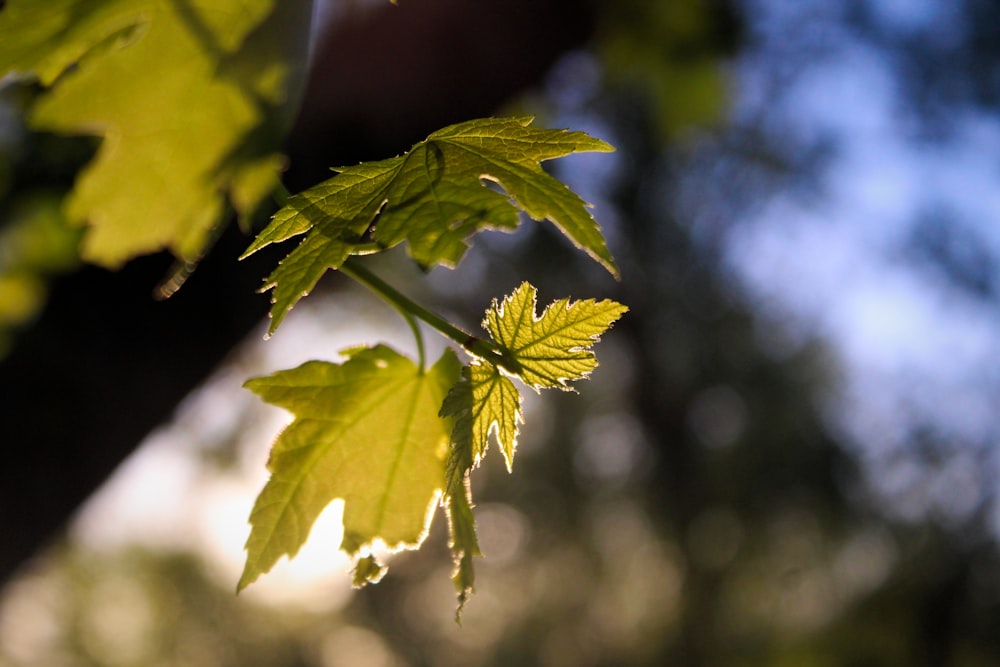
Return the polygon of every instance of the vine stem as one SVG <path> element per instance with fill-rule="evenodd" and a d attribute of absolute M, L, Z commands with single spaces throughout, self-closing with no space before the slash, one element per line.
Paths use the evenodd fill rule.
<path fill-rule="evenodd" d="M 470 354 L 483 359 L 495 365 L 507 367 L 501 349 L 490 341 L 477 337 L 446 320 L 442 317 L 408 298 L 369 270 L 353 257 L 346 260 L 339 270 L 346 275 L 368 288 L 399 311 L 416 332 L 422 367 L 423 363 L 423 345 L 414 318 L 420 319 L 441 334 L 459 345 Z"/>
<path fill-rule="evenodd" d="M 396 309 L 411 328 L 416 341 L 420 369 L 425 368 L 426 359 L 423 337 L 416 320 L 420 319 L 444 336 L 458 344 L 471 355 L 485 360 L 495 365 L 513 370 L 511 363 L 507 361 L 502 349 L 491 341 L 477 337 L 446 320 L 437 314 L 408 298 L 361 264 L 355 257 L 350 257 L 339 267 L 339 271 L 366 287 Z M 292 196 L 280 181 L 272 195 L 279 206 L 286 206 L 288 199 Z M 385 250 L 372 244 L 371 248 L 355 248 L 357 255 L 371 254 Z"/>

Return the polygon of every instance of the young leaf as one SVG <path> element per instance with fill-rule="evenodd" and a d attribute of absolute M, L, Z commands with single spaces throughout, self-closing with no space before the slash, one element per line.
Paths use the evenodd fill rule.
<path fill-rule="evenodd" d="M 411 256 L 424 267 L 440 264 L 454 268 L 466 252 L 471 235 L 486 229 L 512 230 L 519 225 L 519 210 L 540 221 L 548 218 L 575 244 L 617 277 L 617 269 L 599 229 L 583 200 L 542 169 L 540 162 L 577 152 L 614 150 L 611 146 L 584 133 L 530 128 L 531 117 L 477 119 L 436 131 L 401 157 L 337 169 L 334 177 L 292 198 L 248 250 L 247 255 L 266 245 L 309 232 L 305 242 L 290 253 L 265 284 L 274 288 L 272 319 L 277 323 L 312 286 L 325 270 L 338 268 L 367 233 L 370 237 L 365 247 L 389 248 L 406 241 Z M 491 183 L 499 186 L 506 194 L 487 186 Z"/>
<path fill-rule="evenodd" d="M 493 365 L 474 362 L 462 369 L 462 377 L 446 397 L 440 412 L 441 416 L 455 418 L 455 424 L 452 434 L 452 447 L 447 468 L 448 494 L 458 494 L 467 471 L 477 466 L 485 453 L 491 432 L 498 441 L 509 471 L 512 466 L 518 435 L 518 424 L 523 422 L 520 394 L 510 379 L 504 376 Z"/>
<path fill-rule="evenodd" d="M 517 374 L 525 383 L 536 388 L 552 388 L 569 389 L 568 382 L 586 377 L 597 367 L 597 360 L 590 348 L 608 328 L 628 310 L 625 306 L 610 300 L 596 301 L 592 299 L 571 302 L 565 298 L 550 304 L 540 316 L 536 316 L 536 289 L 525 281 L 499 305 L 494 299 L 492 307 L 488 310 L 483 325 L 493 338 L 508 354 L 516 367 Z"/>
<path fill-rule="evenodd" d="M 447 515 L 449 528 L 449 544 L 455 566 L 452 577 L 457 592 L 458 604 L 456 611 L 456 620 L 459 620 L 463 607 L 474 587 L 474 569 L 472 563 L 472 558 L 483 556 L 479 547 L 469 489 L 466 483 L 461 488 L 450 494 L 445 501 L 445 510 Z"/>
<path fill-rule="evenodd" d="M 276 185 L 281 159 L 274 153 L 284 126 L 291 117 L 288 101 L 303 80 L 312 0 L 192 0 L 181 3 L 158 0 L 10 0 L 0 15 L 0 79 L 9 72 L 36 73 L 47 90 L 32 109 L 29 121 L 39 129 L 72 134 L 94 134 L 105 138 L 95 158 L 82 173 L 66 203 L 69 219 L 90 224 L 82 250 L 87 259 L 114 268 L 136 255 L 167 248 L 185 262 L 197 261 L 225 212 L 227 197 L 243 216 L 249 215 Z"/>
<path fill-rule="evenodd" d="M 433 133 L 425 143 L 426 150 L 438 149 L 442 155 L 433 157 L 440 161 L 441 176 L 448 181 L 464 178 L 471 185 L 473 179 L 495 182 L 507 192 L 519 208 L 536 221 L 549 220 L 579 248 L 617 277 L 618 271 L 598 225 L 587 209 L 588 205 L 561 182 L 547 174 L 540 166 L 540 162 L 578 152 L 609 152 L 615 150 L 611 145 L 580 132 L 531 128 L 532 117 L 480 119 L 454 125 Z M 426 188 L 433 188 L 432 178 L 427 177 Z M 405 210 L 399 213 L 405 217 Z"/>
<path fill-rule="evenodd" d="M 378 539 L 391 549 L 418 547 L 426 535 L 434 508 L 444 486 L 443 472 L 450 422 L 436 414 L 447 391 L 459 376 L 459 363 L 450 350 L 428 371 L 422 372 L 414 363 L 385 346 L 354 350 L 344 364 L 311 361 L 299 367 L 248 381 L 245 385 L 268 402 L 286 408 L 296 416 L 293 423 L 280 434 L 273 447 L 268 465 L 272 475 L 256 502 L 250 518 L 252 529 L 246 545 L 248 558 L 237 589 L 247 586 L 284 556 L 295 556 L 322 509 L 337 497 L 345 500 L 341 549 L 359 558 L 354 576 L 360 584 L 380 575 L 381 567 L 362 552 Z"/>
<path fill-rule="evenodd" d="M 277 243 L 307 232 L 307 236 L 297 248 L 282 261 L 266 280 L 262 290 L 273 289 L 269 335 L 274 333 L 286 315 L 302 296 L 308 294 L 326 270 L 339 268 L 350 255 L 382 205 L 386 186 L 395 175 L 395 160 L 366 163 L 291 198 L 273 217 L 271 222 L 244 253 L 242 259 L 271 243 Z M 329 215 L 334 208 L 338 217 Z"/>
<path fill-rule="evenodd" d="M 515 374 L 534 388 L 553 387 L 568 389 L 567 382 L 584 378 L 598 365 L 590 347 L 628 309 L 617 302 L 587 300 L 574 302 L 564 299 L 551 304 L 540 317 L 536 317 L 536 289 L 524 282 L 501 303 L 494 301 L 482 324 L 500 347 L 500 356 L 492 361 L 478 359 L 462 369 L 461 378 L 446 396 L 440 411 L 441 416 L 454 418 L 446 476 L 445 505 L 449 520 L 452 555 L 456 566 L 452 577 L 458 592 L 458 616 L 474 585 L 473 557 L 479 555 L 469 485 L 469 472 L 479 464 L 486 451 L 492 433 L 501 447 L 509 472 L 512 467 L 519 425 L 523 420 L 520 392 L 495 363 L 502 363 L 504 371 Z"/>

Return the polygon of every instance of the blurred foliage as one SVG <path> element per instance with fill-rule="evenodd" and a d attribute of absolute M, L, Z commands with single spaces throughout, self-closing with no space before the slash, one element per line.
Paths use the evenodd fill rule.
<path fill-rule="evenodd" d="M 31 322 L 44 306 L 47 290 L 47 279 L 52 275 L 71 270 L 79 263 L 77 249 L 80 233 L 67 224 L 61 212 L 59 196 L 38 192 L 31 198 L 20 198 L 6 223 L 0 230 L 0 358 L 4 355 L 11 345 L 10 332 Z"/>
<path fill-rule="evenodd" d="M 597 3 L 598 16 L 597 49 L 611 83 L 641 92 L 653 111 L 657 133 L 660 138 L 671 139 L 694 126 L 702 126 L 722 119 L 726 106 L 729 82 L 720 56 L 733 50 L 738 41 L 738 22 L 729 3 L 710 0 L 625 0 L 621 2 Z"/>
<path fill-rule="evenodd" d="M 79 265 L 78 249 L 81 232 L 69 224 L 62 213 L 62 198 L 75 172 L 91 152 L 93 143 L 88 140 L 60 140 L 50 135 L 30 132 L 16 122 L 20 110 L 29 104 L 36 92 L 32 87 L 10 85 L 0 90 L 0 115 L 12 122 L 0 126 L 0 359 L 7 354 L 17 332 L 28 326 L 39 314 L 46 301 L 49 281 L 56 276 L 71 271 Z"/>
<path fill-rule="evenodd" d="M 284 160 L 274 151 L 289 126 L 304 78 L 312 0 L 256 0 L 168 3 L 129 0 L 114 2 L 55 1 L 43 7 L 30 1 L 12 0 L 0 15 L 0 76 L 6 78 L 31 74 L 45 87 L 26 114 L 34 128 L 66 134 L 107 136 L 85 171 L 81 171 L 66 201 L 65 214 L 75 223 L 88 226 L 81 249 L 87 260 L 113 269 L 138 256 L 167 248 L 182 262 L 197 262 L 210 244 L 215 229 L 228 218 L 230 205 L 248 219 L 275 188 Z M 178 124 L 178 109 L 198 109 Z"/>
<path fill-rule="evenodd" d="M 258 665 L 265 667 L 314 663 L 304 654 L 303 638 L 320 629 L 316 617 L 303 624 L 304 615 L 249 605 L 232 595 L 231 589 L 221 589 L 207 578 L 204 567 L 190 556 L 155 554 L 138 549 L 127 549 L 119 553 L 102 553 L 64 546 L 52 550 L 50 562 L 57 565 L 38 566 L 7 589 L 0 615 L 0 665 L 99 666 L 121 665 L 215 667 Z"/>

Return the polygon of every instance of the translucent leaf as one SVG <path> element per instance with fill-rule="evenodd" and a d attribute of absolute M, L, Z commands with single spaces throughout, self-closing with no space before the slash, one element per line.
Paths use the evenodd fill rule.
<path fill-rule="evenodd" d="M 472 511 L 471 496 L 467 486 L 463 486 L 460 490 L 448 496 L 445 503 L 445 507 L 449 526 L 449 542 L 455 567 L 452 577 L 456 590 L 458 601 L 455 620 L 459 619 L 464 605 L 474 588 L 474 571 L 472 558 L 482 556 L 478 543 L 474 516 Z"/>
<path fill-rule="evenodd" d="M 82 246 L 85 258 L 112 268 L 137 255 L 167 248 L 185 262 L 197 261 L 227 209 L 227 199 L 245 217 L 276 187 L 281 160 L 274 152 L 293 109 L 292 101 L 304 75 L 312 0 L 191 0 L 183 3 L 164 0 L 10 0 L 0 15 L 0 77 L 8 73 L 36 74 L 43 85 L 50 86 L 32 109 L 29 120 L 38 129 L 71 134 L 92 134 L 105 138 L 95 158 L 80 175 L 67 203 L 68 218 L 91 226 Z"/>
<path fill-rule="evenodd" d="M 377 539 L 391 549 L 414 548 L 425 539 L 435 505 L 444 488 L 444 462 L 451 422 L 437 416 L 442 400 L 459 375 L 459 363 L 450 350 L 428 371 L 422 372 L 414 363 L 385 346 L 354 350 L 344 364 L 313 361 L 299 367 L 248 381 L 246 386 L 268 402 L 290 410 L 296 419 L 280 434 L 273 447 L 268 465 L 272 475 L 256 501 L 250 519 L 252 529 L 247 544 L 247 562 L 238 586 L 240 590 L 267 571 L 283 556 L 293 557 L 305 541 L 317 516 L 333 499 L 344 499 L 344 533 L 341 548 L 358 559 L 355 575 L 358 584 L 380 575 L 379 566 L 364 553 Z"/>
<path fill-rule="evenodd" d="M 280 242 L 307 232 L 307 236 L 294 251 L 285 258 L 266 280 L 263 289 L 273 289 L 269 334 L 274 332 L 295 303 L 312 290 L 319 279 L 329 269 L 339 268 L 355 249 L 371 220 L 382 206 L 385 188 L 395 174 L 394 162 L 384 161 L 362 164 L 345 174 L 290 198 L 287 204 L 274 215 L 272 221 L 242 256 L 246 257 L 269 244 Z M 328 212 L 336 207 L 339 217 L 332 217 Z"/>
<path fill-rule="evenodd" d="M 510 379 L 504 376 L 492 365 L 475 362 L 462 369 L 462 378 L 450 391 L 441 407 L 441 416 L 455 417 L 455 426 L 452 433 L 452 449 L 449 456 L 448 471 L 449 493 L 458 493 L 466 471 L 478 465 L 487 449 L 491 432 L 497 440 L 505 459 L 509 471 L 512 466 L 517 440 L 519 425 L 523 420 L 520 394 Z"/>
<path fill-rule="evenodd" d="M 530 128 L 531 117 L 481 119 L 458 124 L 433 133 L 401 157 L 336 169 L 338 175 L 290 199 L 245 254 L 249 254 L 266 245 L 309 233 L 304 242 L 288 255 L 264 286 L 273 288 L 272 331 L 298 299 L 310 291 L 325 270 L 338 268 L 349 254 L 387 248 L 406 242 L 411 256 L 426 268 L 437 264 L 454 267 L 468 250 L 470 236 L 487 229 L 511 230 L 519 226 L 521 210 L 535 220 L 551 220 L 572 242 L 617 276 L 617 270 L 598 226 L 584 201 L 541 168 L 542 161 L 578 152 L 614 150 L 608 144 L 580 132 Z"/>
<path fill-rule="evenodd" d="M 446 476 L 445 506 L 449 519 L 452 555 L 455 563 L 453 578 L 458 594 L 458 615 L 474 584 L 473 557 L 480 555 L 472 510 L 469 474 L 485 454 L 492 434 L 503 453 L 509 472 L 512 467 L 520 423 L 523 419 L 520 393 L 506 373 L 514 374 L 535 388 L 549 387 L 568 388 L 567 382 L 585 378 L 598 364 L 590 347 L 628 309 L 616 302 L 587 300 L 574 302 L 564 299 L 552 304 L 536 318 L 536 289 L 527 283 L 523 284 L 499 304 L 495 300 L 482 323 L 500 348 L 493 360 L 477 359 L 462 369 L 462 376 L 445 398 L 439 414 L 454 419 Z"/>
<path fill-rule="evenodd" d="M 629 309 L 611 300 L 596 301 L 591 299 L 572 302 L 568 299 L 562 299 L 550 304 L 540 316 L 536 316 L 537 289 L 525 282 L 499 304 L 495 301 L 487 313 L 483 325 L 508 356 L 514 371 L 527 384 L 536 388 L 552 387 L 569 390 L 568 382 L 585 378 L 597 367 L 597 360 L 591 349 L 603 333 Z"/>

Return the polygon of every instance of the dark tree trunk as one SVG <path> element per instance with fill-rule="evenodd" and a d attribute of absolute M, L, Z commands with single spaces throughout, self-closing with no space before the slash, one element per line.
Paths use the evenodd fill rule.
<path fill-rule="evenodd" d="M 231 229 L 177 296 L 160 303 L 150 296 L 171 262 L 162 256 L 138 259 L 116 274 L 90 267 L 59 280 L 42 317 L 0 365 L 0 443 L 5 453 L 0 478 L 5 500 L 0 507 L 0 580 L 4 580 L 63 527 L 72 514 L 150 430 L 168 418 L 179 401 L 208 374 L 266 312 L 268 299 L 255 291 L 276 260 L 273 254 L 235 261 L 249 241 Z M 538 80 L 559 54 L 583 44 L 590 32 L 586 5 L 562 0 L 443 0 L 436 2 L 405 2 L 352 17 L 333 26 L 319 50 L 298 123 L 286 143 L 292 166 L 287 181 L 296 190 L 328 177 L 328 167 L 397 154 L 439 126 L 496 112 L 499 105 Z"/>

